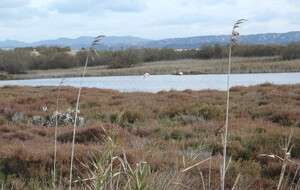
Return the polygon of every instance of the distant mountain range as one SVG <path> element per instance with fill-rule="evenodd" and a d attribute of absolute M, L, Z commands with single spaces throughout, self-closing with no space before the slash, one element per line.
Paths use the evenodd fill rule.
<path fill-rule="evenodd" d="M 210 45 L 219 44 L 223 45 L 228 44 L 229 40 L 229 35 L 211 35 L 209 36 L 198 36 L 194 37 L 174 38 L 159 40 L 153 40 L 130 36 L 111 36 L 103 38 L 101 42 L 97 47 L 97 49 L 111 49 L 113 50 L 131 47 L 136 47 L 141 48 L 145 47 L 154 48 L 163 48 L 186 49 L 199 48 L 205 45 Z M 49 46 L 57 46 L 64 47 L 68 46 L 72 49 L 88 48 L 94 38 L 92 37 L 83 36 L 75 39 L 65 38 L 61 38 L 54 40 L 45 40 L 31 43 L 27 43 L 14 40 L 10 40 L 0 41 L 0 49 L 11 49 L 19 47 L 26 47 Z M 240 43 L 245 44 L 278 44 L 285 45 L 292 42 L 300 42 L 300 31 L 294 31 L 296 32 L 278 33 L 255 34 L 251 35 L 242 35 L 239 39 Z"/>

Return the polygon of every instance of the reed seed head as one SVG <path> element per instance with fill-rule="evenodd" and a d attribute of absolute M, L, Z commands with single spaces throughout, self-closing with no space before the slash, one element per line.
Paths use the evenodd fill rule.
<path fill-rule="evenodd" d="M 238 45 L 239 43 L 238 39 L 236 38 L 241 35 L 239 33 L 239 32 L 236 31 L 236 29 L 240 27 L 241 24 L 247 21 L 246 19 L 239 19 L 234 25 L 232 30 L 231 41 L 232 42 Z"/>
<path fill-rule="evenodd" d="M 90 52 L 95 53 L 96 53 L 96 51 L 94 47 L 94 46 L 98 45 L 101 40 L 101 38 L 107 37 L 104 35 L 100 35 L 96 37 L 95 38 L 90 47 Z"/>

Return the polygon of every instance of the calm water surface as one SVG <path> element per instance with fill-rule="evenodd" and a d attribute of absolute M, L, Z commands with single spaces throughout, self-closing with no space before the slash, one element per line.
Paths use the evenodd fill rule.
<path fill-rule="evenodd" d="M 152 92 L 154 93 L 159 91 L 180 90 L 190 89 L 195 90 L 213 89 L 220 90 L 226 90 L 227 74 L 212 74 L 210 75 L 186 75 L 182 76 L 176 75 L 152 75 L 146 78 L 142 76 L 124 76 L 102 77 L 87 77 L 83 79 L 82 86 L 85 87 L 91 87 L 117 90 L 123 92 Z M 230 77 L 230 82 L 231 86 L 248 86 L 260 84 L 268 82 L 275 84 L 293 84 L 300 83 L 300 72 L 295 73 L 274 73 L 252 74 L 232 74 Z M 0 86 L 11 85 L 44 86 L 58 86 L 62 80 L 60 77 L 56 79 L 43 79 L 21 80 L 0 81 Z M 81 78 L 66 78 L 64 81 L 64 86 L 69 86 L 78 87 L 80 83 Z"/>

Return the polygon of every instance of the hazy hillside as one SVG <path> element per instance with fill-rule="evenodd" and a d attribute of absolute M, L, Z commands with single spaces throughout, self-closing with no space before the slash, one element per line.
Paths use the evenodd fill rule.
<path fill-rule="evenodd" d="M 179 49 L 186 48 L 184 49 L 199 48 L 204 45 L 223 44 L 227 44 L 229 39 L 229 35 L 211 35 L 209 36 L 198 36 L 194 37 L 174 38 L 158 40 L 153 40 L 130 36 L 110 36 L 103 39 L 101 44 L 96 48 L 101 49 L 119 49 L 131 47 L 138 47 L 140 48 L 145 47 L 166 48 L 164 47 Z M 32 43 L 28 43 L 12 40 L 6 40 L 0 42 L 0 48 L 5 49 L 9 49 L 19 47 L 24 47 L 49 46 L 58 46 L 63 47 L 68 46 L 74 49 L 88 48 L 90 44 L 93 40 L 93 37 L 84 36 L 73 39 L 67 38 L 61 38 L 53 40 L 45 40 Z M 240 42 L 244 44 L 279 44 L 284 45 L 293 42 L 300 42 L 300 30 L 295 32 L 281 33 L 272 33 L 260 34 L 244 35 L 240 37 Z"/>
<path fill-rule="evenodd" d="M 148 42 L 146 45 L 148 47 L 157 47 L 161 48 L 165 47 L 176 48 L 198 48 L 204 45 L 224 44 L 228 44 L 229 40 L 229 35 L 212 35 L 210 36 L 187 37 L 185 38 L 174 38 Z M 300 32 L 290 32 L 286 33 L 269 33 L 263 34 L 245 35 L 241 36 L 239 42 L 245 44 L 279 44 L 284 45 L 293 42 L 300 42 Z"/>

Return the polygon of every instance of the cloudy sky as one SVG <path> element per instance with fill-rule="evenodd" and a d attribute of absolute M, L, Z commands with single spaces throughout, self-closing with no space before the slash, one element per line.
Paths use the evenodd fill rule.
<path fill-rule="evenodd" d="M 278 33 L 292 31 L 300 31 L 300 0 L 0 0 L 0 42 L 7 39 L 31 42 L 48 39 L 55 39 L 62 37 L 75 38 L 81 36 L 95 36 L 100 34 L 104 34 L 108 36 L 124 36 L 128 35 L 151 39 L 158 39 L 207 35 L 217 35 L 230 33 L 232 26 L 237 19 L 244 18 L 250 20 L 239 31 L 243 34 L 250 34 L 274 32 Z"/>

